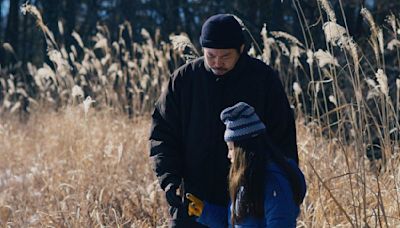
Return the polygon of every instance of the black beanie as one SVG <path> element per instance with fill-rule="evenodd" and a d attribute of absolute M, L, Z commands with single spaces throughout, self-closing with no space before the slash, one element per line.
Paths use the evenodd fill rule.
<path fill-rule="evenodd" d="M 208 18 L 202 27 L 200 38 L 200 43 L 202 47 L 219 49 L 238 48 L 244 43 L 244 37 L 242 32 L 242 28 L 238 21 L 232 15 L 228 14 L 217 14 Z"/>

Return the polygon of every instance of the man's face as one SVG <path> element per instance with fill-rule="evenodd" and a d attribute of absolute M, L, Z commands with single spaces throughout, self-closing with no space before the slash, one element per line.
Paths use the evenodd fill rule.
<path fill-rule="evenodd" d="M 235 49 L 222 49 L 204 48 L 204 51 L 205 61 L 215 75 L 223 75 L 233 69 L 238 60 L 240 56 L 240 53 Z M 243 50 L 243 48 L 240 49 Z"/>

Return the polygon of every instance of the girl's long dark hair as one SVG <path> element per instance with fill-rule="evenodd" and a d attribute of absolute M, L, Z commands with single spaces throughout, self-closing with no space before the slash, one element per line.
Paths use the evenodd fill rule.
<path fill-rule="evenodd" d="M 234 159 L 229 172 L 229 191 L 232 204 L 231 223 L 235 224 L 250 215 L 261 219 L 264 215 L 264 209 L 265 171 L 266 163 L 270 160 L 274 161 L 286 173 L 292 188 L 294 202 L 299 205 L 302 201 L 301 190 L 301 184 L 296 172 L 289 164 L 281 152 L 271 143 L 266 134 L 262 134 L 255 137 L 239 141 L 234 141 Z M 239 189 L 241 188 L 245 189 L 242 191 Z"/>

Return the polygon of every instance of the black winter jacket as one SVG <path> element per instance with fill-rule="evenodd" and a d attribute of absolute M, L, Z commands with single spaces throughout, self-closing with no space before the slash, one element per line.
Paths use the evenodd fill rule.
<path fill-rule="evenodd" d="M 164 91 L 157 102 L 152 118 L 152 125 L 150 137 L 151 147 L 150 155 L 154 162 L 154 169 L 163 190 L 169 184 L 180 185 L 183 178 L 184 192 L 190 192 L 200 198 L 214 204 L 226 205 L 229 199 L 228 192 L 227 178 L 229 169 L 228 151 L 223 136 L 225 127 L 220 118 L 220 114 L 223 109 L 242 101 L 247 103 L 254 107 L 257 113 L 266 126 L 268 135 L 276 146 L 288 157 L 298 162 L 296 141 L 295 124 L 292 112 L 282 85 L 277 75 L 271 68 L 261 61 L 242 53 L 234 68 L 225 75 L 218 77 L 206 66 L 202 57 L 184 65 L 175 71 L 171 77 L 168 86 Z"/>

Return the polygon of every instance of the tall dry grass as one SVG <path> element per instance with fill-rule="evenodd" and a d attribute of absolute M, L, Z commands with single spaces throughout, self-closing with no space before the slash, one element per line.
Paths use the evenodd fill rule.
<path fill-rule="evenodd" d="M 159 226 L 165 223 L 167 217 L 163 195 L 160 191 L 150 166 L 147 135 L 149 127 L 149 117 L 144 117 L 133 120 L 129 120 L 126 115 L 110 111 L 95 112 L 91 109 L 85 118 L 84 108 L 68 108 L 58 112 L 43 112 L 33 115 L 28 124 L 22 124 L 16 120 L 9 119 L 0 122 L 0 143 L 1 147 L 0 160 L 0 227 L 123 227 L 152 227 Z"/>
<path fill-rule="evenodd" d="M 400 223 L 400 212 L 398 184 L 400 179 L 399 170 L 400 161 L 399 154 L 395 154 L 390 158 L 391 168 L 381 172 L 377 172 L 376 163 L 367 159 L 357 151 L 357 147 L 355 143 L 351 145 L 345 145 L 339 140 L 330 141 L 323 137 L 314 136 L 320 129 L 315 123 L 305 124 L 300 121 L 297 125 L 298 145 L 301 167 L 305 174 L 308 186 L 306 199 L 301 208 L 302 213 L 298 221 L 298 227 L 398 227 Z"/>
<path fill-rule="evenodd" d="M 52 34 L 45 25 L 38 10 L 25 4 L 24 12 L 32 14 L 37 20 L 49 48 L 48 55 L 53 65 L 34 66 L 28 63 L 26 77 L 6 73 L 8 69 L 0 69 L 0 189 L 0 221 L 11 226 L 114 226 L 125 224 L 139 227 L 165 225 L 167 217 L 165 202 L 156 182 L 148 160 L 147 135 L 149 121 L 147 116 L 169 73 L 182 58 L 189 61 L 200 54 L 185 35 L 170 37 L 177 49 L 142 30 L 143 44 L 133 41 L 129 23 L 121 25 L 117 41 L 111 40 L 107 27 L 99 25 L 93 46 L 85 46 L 77 32 L 71 34 L 77 43 L 69 48 L 55 42 Z M 384 25 L 378 25 L 368 9 L 362 8 L 360 14 L 370 28 L 367 44 L 359 44 L 349 33 L 341 0 L 337 2 L 340 11 L 336 12 L 328 0 L 317 0 L 321 20 L 313 22 L 304 17 L 301 0 L 292 0 L 303 32 L 302 40 L 282 31 L 269 31 L 265 25 L 261 30 L 262 44 L 253 43 L 249 53 L 269 64 L 279 71 L 281 78 L 297 116 L 299 156 L 309 187 L 298 223 L 298 227 L 395 227 L 400 225 L 399 169 L 399 128 L 400 62 L 399 19 L 390 13 Z M 15 120 L 16 113 L 31 113 L 31 118 L 25 125 Z M 324 45 L 317 44 L 313 36 L 316 29 L 325 36 Z M 129 120 L 122 112 L 136 118 Z M 7 49 L 12 51 L 12 47 L 4 44 Z M 26 81 L 30 75 L 32 82 Z M 83 103 L 85 108 L 78 107 Z"/>
<path fill-rule="evenodd" d="M 150 122 L 148 116 L 133 120 L 128 119 L 126 115 L 109 110 L 98 111 L 90 110 L 86 117 L 82 107 L 66 109 L 58 112 L 45 112 L 34 115 L 29 123 L 21 124 L 17 119 L 10 119 L 0 124 L 0 143 L 2 150 L 0 157 L 0 226 L 19 227 L 45 227 L 49 226 L 62 227 L 153 227 L 166 225 L 168 217 L 166 203 L 153 174 L 148 156 L 148 143 L 147 138 Z M 339 141 L 329 142 L 325 138 L 315 137 L 316 125 L 309 125 L 299 122 L 297 126 L 301 167 L 305 174 L 309 190 L 301 209 L 301 214 L 298 220 L 298 227 L 395 227 L 400 224 L 398 192 L 399 174 L 399 157 L 394 155 L 391 159 L 396 168 L 379 174 L 372 169 L 359 170 L 359 162 L 364 162 L 366 167 L 370 165 L 366 159 L 360 159 L 355 150 L 355 146 L 345 146 Z"/>
<path fill-rule="evenodd" d="M 20 62 L 17 70 L 12 66 L 0 66 L 0 115 L 9 113 L 20 114 L 34 112 L 37 108 L 45 107 L 56 109 L 79 103 L 89 95 L 95 101 L 98 108 L 110 108 L 122 110 L 132 117 L 141 115 L 150 111 L 171 71 L 170 69 L 180 63 L 179 55 L 173 51 L 171 44 L 160 40 L 158 31 L 152 37 L 149 32 L 144 29 L 140 30 L 143 41 L 137 43 L 133 38 L 132 26 L 128 21 L 119 26 L 117 37 L 114 41 L 106 25 L 97 25 L 97 32 L 91 39 L 92 45 L 86 46 L 79 34 L 75 31 L 67 35 L 73 37 L 76 42 L 67 48 L 65 43 L 57 43 L 51 30 L 49 30 L 38 9 L 34 6 L 27 3 L 21 6 L 21 12 L 27 16 L 33 16 L 38 26 L 38 32 L 42 32 L 47 46 L 47 55 L 50 61 L 50 65 L 45 63 L 41 66 L 35 66 L 29 62 L 23 67 Z M 63 23 L 59 21 L 59 33 L 64 35 Z M 6 43 L 2 45 L 11 51 L 12 47 Z M 21 68 L 28 69 L 22 72 Z"/>

